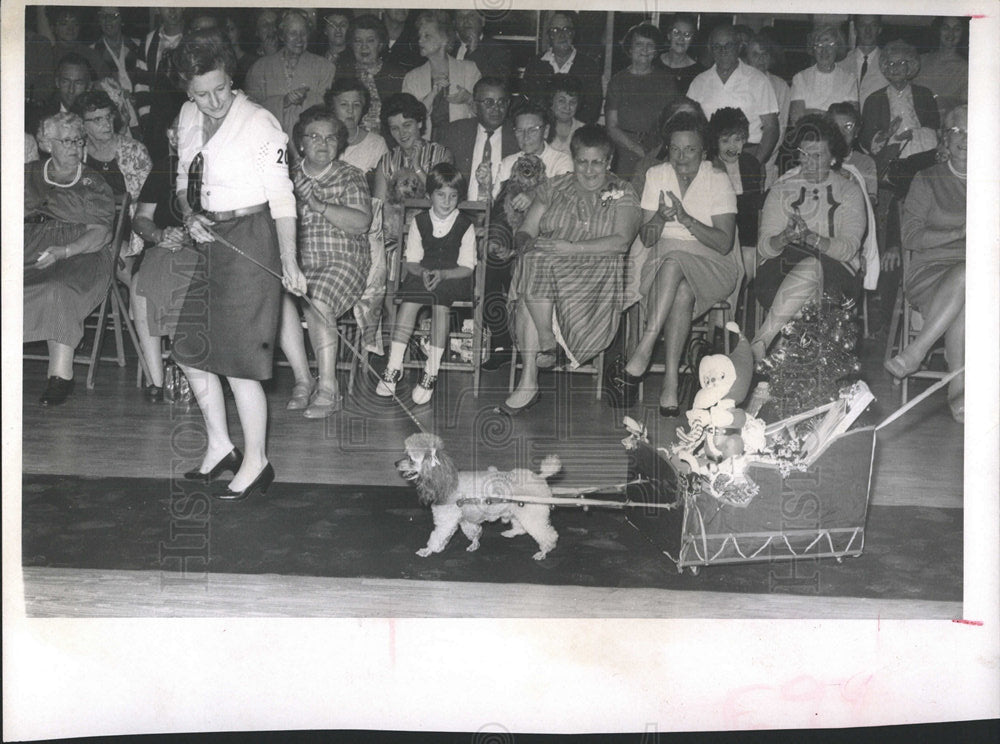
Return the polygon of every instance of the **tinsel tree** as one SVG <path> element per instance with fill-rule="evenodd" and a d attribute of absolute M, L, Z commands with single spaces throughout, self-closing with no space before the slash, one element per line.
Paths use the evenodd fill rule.
<path fill-rule="evenodd" d="M 841 389 L 860 378 L 861 365 L 856 352 L 859 334 L 859 324 L 854 300 L 835 300 L 824 295 L 822 303 L 811 302 L 804 307 L 798 317 L 784 326 L 770 353 L 758 366 L 758 373 L 769 380 L 770 398 L 761 411 L 759 416 L 770 423 L 837 399 Z"/>

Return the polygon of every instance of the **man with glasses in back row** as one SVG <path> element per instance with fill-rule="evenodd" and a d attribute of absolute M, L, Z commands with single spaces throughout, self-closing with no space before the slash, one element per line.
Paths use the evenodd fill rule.
<path fill-rule="evenodd" d="M 716 110 L 726 107 L 741 108 L 749 123 L 749 137 L 744 149 L 761 163 L 766 163 L 778 142 L 779 128 L 777 99 L 770 81 L 763 73 L 740 60 L 741 46 L 734 28 L 726 24 L 715 27 L 711 32 L 709 46 L 715 60 L 713 67 L 694 78 L 688 90 L 688 96 L 700 104 L 706 117 L 710 118 Z"/>

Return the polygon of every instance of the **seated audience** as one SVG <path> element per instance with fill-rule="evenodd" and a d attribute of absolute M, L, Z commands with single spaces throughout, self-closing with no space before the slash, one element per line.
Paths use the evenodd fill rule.
<path fill-rule="evenodd" d="M 655 127 L 661 110 L 677 95 L 674 81 L 670 74 L 652 64 L 662 43 L 662 35 L 653 24 L 643 23 L 629 29 L 622 43 L 630 60 L 630 66 L 612 76 L 608 86 L 605 107 L 605 115 L 608 132 L 616 144 L 615 173 L 628 180 L 634 175 L 636 164 L 650 151 L 659 147 L 659 137 Z"/>
<path fill-rule="evenodd" d="M 760 163 L 751 155 L 742 150 L 748 136 L 749 124 L 741 109 L 725 107 L 714 112 L 709 123 L 709 152 L 716 165 L 727 173 L 736 196 L 738 237 L 740 246 L 756 246 L 760 210 L 763 204 L 763 170 Z"/>
<path fill-rule="evenodd" d="M 388 98 L 402 90 L 402 83 L 406 70 L 398 65 L 384 58 L 388 37 L 384 23 L 374 15 L 366 14 L 354 18 L 349 33 L 351 53 L 337 68 L 337 79 L 356 78 L 368 89 L 369 104 L 361 125 L 370 132 L 380 134 L 384 139 L 389 134 L 381 129 L 381 106 Z"/>
<path fill-rule="evenodd" d="M 759 232 L 758 252 L 764 260 L 757 268 L 755 282 L 757 298 L 768 312 L 751 345 L 756 361 L 762 359 L 782 327 L 810 301 L 820 301 L 823 294 L 857 299 L 861 284 L 859 275 L 861 242 L 867 226 L 863 190 L 853 179 L 841 172 L 841 165 L 847 154 L 846 144 L 838 129 L 819 115 L 806 115 L 791 129 L 785 143 L 797 158 L 797 164 L 774 184 L 765 200 Z"/>
<path fill-rule="evenodd" d="M 432 166 L 442 162 L 452 162 L 452 155 L 446 147 L 437 143 L 427 141 L 424 137 L 427 116 L 426 109 L 421 102 L 408 93 L 395 94 L 382 107 L 382 128 L 390 133 L 389 152 L 383 156 L 376 170 L 374 196 L 384 202 L 392 200 L 398 201 L 398 194 L 391 193 L 397 190 L 400 172 L 412 173 L 420 179 L 420 193 L 412 196 L 422 196 L 427 174 Z"/>
<path fill-rule="evenodd" d="M 916 338 L 898 355 L 884 365 L 894 377 L 903 378 L 916 371 L 935 343 L 944 336 L 947 365 L 953 370 L 965 364 L 965 284 L 967 143 L 968 109 L 963 104 L 946 115 L 943 135 L 945 161 L 920 172 L 914 179 L 903 207 L 902 226 L 903 248 L 914 252 L 902 281 L 908 300 L 923 316 L 923 325 Z M 960 375 L 949 384 L 948 398 L 950 410 L 956 421 L 964 422 L 964 375 Z"/>
<path fill-rule="evenodd" d="M 574 43 L 577 15 L 571 11 L 557 11 L 550 14 L 544 25 L 545 34 L 550 48 L 542 54 L 531 59 L 524 70 L 520 92 L 543 106 L 549 94 L 549 78 L 554 74 L 572 74 L 579 82 L 578 111 L 576 115 L 583 123 L 595 123 L 601 114 L 603 94 L 602 72 L 598 62 L 575 47 Z"/>
<path fill-rule="evenodd" d="M 853 102 L 858 105 L 858 93 L 856 79 L 851 73 L 836 64 L 839 55 L 846 46 L 846 41 L 839 29 L 833 26 L 820 26 L 810 33 L 807 47 L 815 62 L 813 66 L 799 72 L 792 78 L 791 97 L 788 125 L 793 126 L 805 114 L 824 114 L 831 104 L 839 102 Z"/>
<path fill-rule="evenodd" d="M 668 156 L 668 148 L 664 141 L 664 133 L 668 122 L 678 113 L 685 112 L 692 114 L 699 118 L 706 128 L 708 123 L 699 104 L 686 96 L 678 96 L 665 106 L 658 118 L 658 147 L 647 154 L 637 165 L 631 182 L 637 194 L 641 194 L 644 188 L 646 174 L 650 168 L 667 160 Z"/>
<path fill-rule="evenodd" d="M 338 77 L 325 97 L 326 105 L 345 126 L 347 133 L 347 144 L 339 158 L 362 171 L 368 180 L 370 188 L 374 185 L 374 171 L 385 154 L 389 151 L 385 141 L 377 131 L 369 131 L 361 125 L 368 113 L 370 104 L 369 89 L 357 79 Z"/>
<path fill-rule="evenodd" d="M 678 370 L 693 318 L 703 314 L 734 290 L 740 275 L 738 259 L 733 253 L 738 201 L 725 170 L 714 165 L 707 156 L 713 144 L 702 119 L 685 111 L 667 121 L 663 132 L 669 160 L 648 170 L 641 204 L 643 211 L 642 242 L 653 248 L 641 269 L 641 290 L 647 318 L 637 346 L 625 365 L 617 365 L 608 379 L 612 402 L 628 408 L 635 403 L 639 383 L 650 363 L 654 346 L 662 334 L 667 339 L 664 381 L 659 403 L 661 416 L 678 416 Z"/>
<path fill-rule="evenodd" d="M 435 141 L 440 141 L 441 130 L 450 122 L 474 116 L 473 99 L 473 88 L 481 76 L 479 69 L 474 62 L 467 60 L 457 60 L 449 52 L 455 38 L 454 22 L 449 11 L 422 11 L 417 20 L 420 54 L 426 60 L 424 64 L 407 72 L 403 80 L 402 91 L 412 95 L 423 103 L 428 112 L 428 134 Z"/>
<path fill-rule="evenodd" d="M 614 144 L 604 127 L 590 125 L 579 128 L 570 141 L 575 171 L 552 179 L 538 189 L 514 242 L 519 255 L 511 290 L 515 336 L 524 366 L 518 386 L 501 407 L 512 416 L 538 400 L 538 370 L 559 367 L 565 360 L 574 367 L 587 362 L 608 347 L 615 337 L 624 305 L 624 258 L 638 230 L 641 215 L 636 194 L 628 182 L 617 178 L 610 170 Z"/>
<path fill-rule="evenodd" d="M 24 342 L 46 341 L 48 348 L 48 384 L 40 400 L 43 406 L 61 405 L 72 391 L 74 350 L 84 335 L 83 321 L 105 297 L 111 276 L 113 260 L 110 245 L 115 209 L 113 192 L 99 174 L 86 167 L 83 162 L 85 140 L 84 123 L 73 113 L 59 113 L 44 118 L 36 136 L 40 147 L 51 155 L 43 160 L 25 164 L 23 318 Z"/>

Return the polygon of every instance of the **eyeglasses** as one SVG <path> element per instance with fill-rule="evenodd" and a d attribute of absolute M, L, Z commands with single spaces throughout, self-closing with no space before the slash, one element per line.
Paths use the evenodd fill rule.
<path fill-rule="evenodd" d="M 969 130 L 955 126 L 943 130 L 947 133 L 958 135 L 967 135 Z"/>
<path fill-rule="evenodd" d="M 120 12 L 114 11 L 99 11 L 97 15 L 99 18 L 116 19 L 120 17 Z"/>
<path fill-rule="evenodd" d="M 65 148 L 76 148 L 83 147 L 87 141 L 83 138 L 79 137 L 77 138 L 58 138 L 54 140 L 61 143 Z"/>
<path fill-rule="evenodd" d="M 812 46 L 816 49 L 833 49 L 837 47 L 837 42 L 817 42 Z"/>
<path fill-rule="evenodd" d="M 332 28 L 340 29 L 341 30 L 345 30 L 349 27 L 349 23 L 345 21 L 338 21 L 329 18 L 325 20 L 326 25 Z"/>
<path fill-rule="evenodd" d="M 537 125 L 524 128 L 516 128 L 514 131 L 515 135 L 520 137 L 523 136 L 528 136 L 537 133 L 543 129 L 543 125 Z"/>
<path fill-rule="evenodd" d="M 670 35 L 672 36 L 690 40 L 694 36 L 693 32 L 687 31 L 689 32 L 681 31 L 675 28 L 670 30 Z"/>
<path fill-rule="evenodd" d="M 857 124 L 852 122 L 848 122 L 841 125 L 840 124 L 840 128 L 847 131 L 852 131 L 857 128 Z"/>
<path fill-rule="evenodd" d="M 316 145 L 322 142 L 328 145 L 336 145 L 338 142 L 338 137 L 334 134 L 324 136 L 317 133 L 309 133 L 304 135 L 304 138 L 314 145 Z"/>
<path fill-rule="evenodd" d="M 714 43 L 710 44 L 710 49 L 714 50 L 729 51 L 734 50 L 738 48 L 739 44 L 735 42 L 728 42 L 724 44 Z"/>
<path fill-rule="evenodd" d="M 609 163 L 608 158 L 588 160 L 574 158 L 573 162 L 577 166 L 582 168 L 587 167 L 604 167 Z"/>
<path fill-rule="evenodd" d="M 907 60 L 897 60 L 893 61 L 886 61 L 885 65 L 889 69 L 897 69 L 911 66 L 911 61 Z"/>
<path fill-rule="evenodd" d="M 562 34 L 572 34 L 574 30 L 572 26 L 562 26 L 560 27 L 551 27 L 548 29 L 549 33 L 553 35 Z"/>
<path fill-rule="evenodd" d="M 498 98 L 483 98 L 479 99 L 475 99 L 477 103 L 489 108 L 501 108 L 507 106 L 507 100 L 504 98 L 496 99 Z"/>

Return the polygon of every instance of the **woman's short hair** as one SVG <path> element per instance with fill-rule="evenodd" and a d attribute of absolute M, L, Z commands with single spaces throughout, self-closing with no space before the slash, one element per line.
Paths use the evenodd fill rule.
<path fill-rule="evenodd" d="M 409 93 L 397 93 L 389 97 L 382 105 L 380 115 L 381 122 L 385 131 L 389 128 L 388 120 L 393 116 L 402 115 L 404 119 L 411 119 L 419 123 L 421 135 L 423 134 L 426 126 L 427 109 L 423 103 Z"/>
<path fill-rule="evenodd" d="M 93 90 L 82 93 L 76 97 L 71 108 L 72 112 L 83 118 L 85 114 L 106 109 L 112 114 L 114 131 L 119 131 L 122 125 L 121 117 L 115 104 L 107 93 L 103 90 Z"/>
<path fill-rule="evenodd" d="M 856 125 L 860 123 L 860 113 L 855 103 L 851 101 L 844 101 L 831 104 L 828 108 L 827 113 L 830 117 L 841 116 L 846 116 L 850 117 Z"/>
<path fill-rule="evenodd" d="M 336 78 L 333 84 L 324 96 L 324 102 L 327 107 L 333 108 L 334 100 L 337 96 L 347 92 L 357 92 L 361 95 L 362 101 L 362 116 L 368 113 L 371 101 L 370 90 L 357 78 L 352 76 Z"/>
<path fill-rule="evenodd" d="M 968 123 L 968 104 L 959 104 L 948 111 L 944 116 L 942 122 L 943 129 L 947 130 L 955 126 L 959 116 L 963 116 Z"/>
<path fill-rule="evenodd" d="M 434 24 L 438 30 L 447 40 L 446 44 L 450 47 L 453 42 L 457 39 L 457 33 L 454 19 L 451 13 L 445 10 L 426 10 L 419 13 L 416 20 L 416 26 L 418 30 L 423 26 L 429 24 Z"/>
<path fill-rule="evenodd" d="M 548 93 L 548 100 L 550 105 L 556 94 L 561 92 L 575 97 L 579 100 L 582 95 L 582 81 L 576 75 L 559 73 L 560 74 L 554 74 L 550 77 L 546 86 Z"/>
<path fill-rule="evenodd" d="M 699 138 L 704 150 L 708 151 L 710 147 L 709 129 L 704 117 L 685 111 L 680 111 L 666 121 L 661 132 L 663 140 L 663 151 L 664 155 L 669 152 L 672 135 L 681 132 L 694 132 Z"/>
<path fill-rule="evenodd" d="M 516 122 L 517 118 L 521 116 L 528 115 L 536 116 L 540 119 L 544 126 L 552 126 L 551 113 L 533 101 L 528 100 L 522 102 L 516 106 L 510 118 L 511 123 Z"/>
<path fill-rule="evenodd" d="M 629 28 L 624 37 L 622 43 L 623 47 L 627 53 L 631 51 L 631 46 L 636 37 L 644 38 L 652 41 L 656 44 L 658 52 L 663 43 L 664 39 L 661 31 L 651 23 L 645 22 L 633 26 Z"/>
<path fill-rule="evenodd" d="M 734 107 L 722 107 L 713 113 L 709 122 L 709 130 L 712 140 L 716 143 L 721 137 L 736 134 L 742 134 L 746 139 L 749 135 L 749 121 L 741 109 Z"/>
<path fill-rule="evenodd" d="M 361 30 L 369 30 L 374 31 L 380 44 L 383 54 L 388 45 L 388 32 L 383 21 L 373 14 L 369 13 L 365 13 L 354 18 L 351 23 L 348 33 L 348 39 L 352 41 L 355 32 Z"/>
<path fill-rule="evenodd" d="M 236 59 L 231 45 L 219 29 L 206 29 L 185 34 L 173 54 L 177 79 L 182 88 L 186 88 L 195 77 L 219 70 L 231 77 L 236 69 Z"/>
<path fill-rule="evenodd" d="M 453 164 L 446 162 L 439 162 L 429 169 L 425 183 L 426 191 L 428 195 L 443 187 L 450 187 L 456 190 L 460 198 L 464 198 L 466 193 L 466 180 L 464 176 Z"/>
<path fill-rule="evenodd" d="M 769 69 L 773 67 L 780 68 L 784 66 L 785 60 L 784 49 L 778 41 L 772 27 L 765 27 L 760 29 L 751 36 L 744 51 L 744 55 L 751 44 L 756 44 L 768 55 L 771 62 Z"/>
<path fill-rule="evenodd" d="M 826 24 L 815 27 L 807 36 L 807 50 L 811 56 L 816 57 L 813 50 L 815 44 L 821 39 L 825 37 L 831 38 L 836 44 L 837 59 L 846 51 L 847 43 L 846 37 L 841 29 L 837 26 L 830 24 Z"/>
<path fill-rule="evenodd" d="M 71 112 L 60 112 L 44 117 L 40 123 L 35 138 L 42 149 L 49 151 L 48 143 L 56 134 L 61 129 L 73 132 L 78 137 L 85 138 L 85 132 L 83 120 L 78 114 Z"/>
<path fill-rule="evenodd" d="M 659 114 L 657 130 L 663 140 L 665 133 L 665 127 L 673 118 L 681 113 L 688 113 L 698 117 L 701 121 L 703 127 L 707 127 L 708 121 L 704 114 L 700 103 L 686 96 L 676 96 L 667 103 Z"/>
<path fill-rule="evenodd" d="M 604 150 L 606 156 L 609 162 L 614 152 L 614 143 L 605 127 L 595 124 L 587 124 L 577 129 L 573 134 L 570 141 L 570 150 L 574 160 L 583 148 L 596 148 Z"/>
<path fill-rule="evenodd" d="M 288 22 L 296 18 L 302 20 L 306 27 L 308 36 L 312 34 L 314 30 L 314 25 L 313 18 L 310 14 L 299 8 L 289 8 L 282 13 L 277 25 L 280 32 L 283 32 Z"/>
<path fill-rule="evenodd" d="M 302 112 L 295 124 L 293 125 L 292 138 L 295 145 L 300 154 L 304 152 L 303 146 L 307 126 L 316 122 L 328 122 L 333 126 L 335 135 L 337 139 L 337 148 L 334 157 L 339 157 L 347 145 L 348 133 L 345 125 L 336 116 L 332 110 L 323 105 L 315 105 Z"/>
<path fill-rule="evenodd" d="M 820 142 L 826 143 L 832 158 L 831 167 L 835 170 L 839 169 L 843 161 L 849 154 L 847 145 L 839 129 L 827 116 L 820 114 L 807 114 L 799 119 L 794 127 L 790 128 L 786 135 L 785 141 L 782 146 L 796 163 L 800 148 L 803 143 Z"/>

